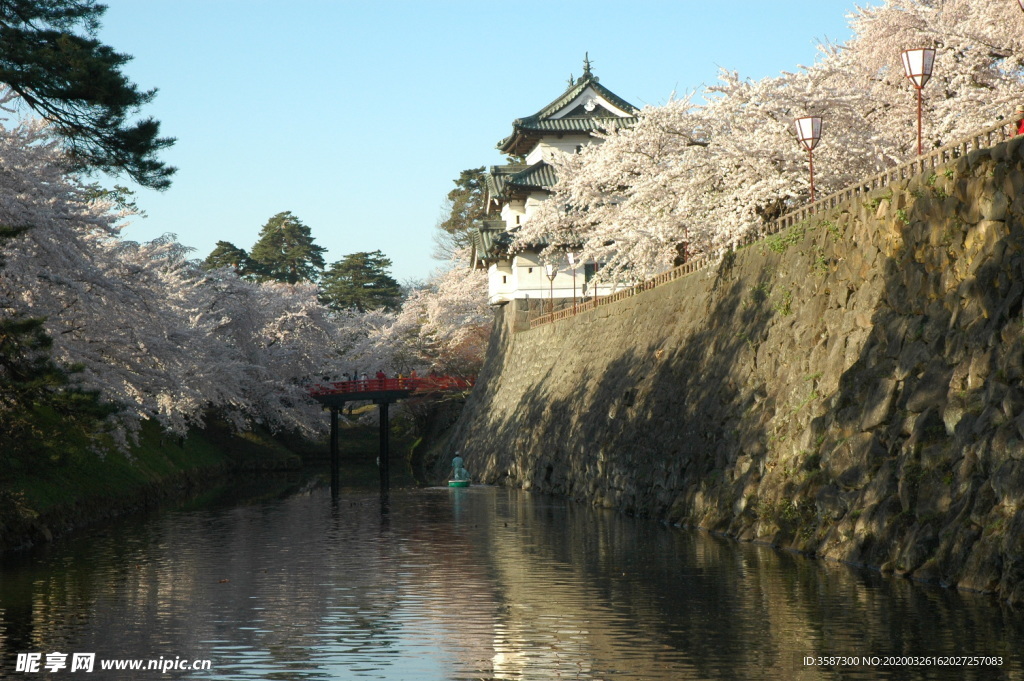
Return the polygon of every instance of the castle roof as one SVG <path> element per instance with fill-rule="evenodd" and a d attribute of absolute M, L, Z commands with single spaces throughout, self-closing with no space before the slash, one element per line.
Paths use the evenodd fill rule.
<path fill-rule="evenodd" d="M 498 142 L 497 148 L 504 153 L 512 155 L 526 155 L 542 137 L 554 134 L 588 134 L 594 131 L 605 131 L 635 124 L 638 109 L 600 84 L 599 79 L 590 72 L 588 65 L 582 77 L 557 98 L 534 114 L 514 121 L 512 134 Z"/>
<path fill-rule="evenodd" d="M 483 220 L 483 225 L 470 231 L 473 254 L 472 259 L 475 267 L 486 266 L 506 255 L 511 241 L 511 236 L 506 230 L 504 222 L 499 219 Z"/>
<path fill-rule="evenodd" d="M 492 200 L 504 200 L 537 189 L 550 189 L 557 181 L 555 170 L 545 162 L 540 161 L 531 165 L 521 164 L 509 164 L 501 166 L 492 166 L 485 177 L 485 187 L 488 197 Z"/>

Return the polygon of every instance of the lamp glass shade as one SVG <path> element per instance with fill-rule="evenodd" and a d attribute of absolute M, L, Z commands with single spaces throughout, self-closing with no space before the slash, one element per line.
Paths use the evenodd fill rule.
<path fill-rule="evenodd" d="M 798 141 L 809 151 L 814 149 L 820 139 L 822 122 L 821 117 L 814 116 L 810 117 L 804 117 L 796 119 L 795 123 Z"/>
<path fill-rule="evenodd" d="M 1022 11 L 1024 11 L 1024 0 L 1017 0 L 1020 7 L 1021 7 Z"/>
<path fill-rule="evenodd" d="M 553 264 L 549 263 L 545 265 L 546 276 L 550 279 L 553 279 L 557 273 Z"/>
<path fill-rule="evenodd" d="M 567 261 L 570 267 L 575 267 L 575 253 L 571 251 L 567 251 Z"/>
<path fill-rule="evenodd" d="M 912 81 L 917 88 L 922 88 L 931 77 L 933 68 L 936 50 L 933 48 L 920 48 L 903 51 L 902 57 L 905 73 Z"/>

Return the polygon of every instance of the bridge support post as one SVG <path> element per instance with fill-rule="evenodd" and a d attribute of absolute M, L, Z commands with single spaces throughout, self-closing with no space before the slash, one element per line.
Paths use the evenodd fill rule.
<path fill-rule="evenodd" d="M 379 458 L 380 488 L 382 495 L 387 495 L 389 488 L 389 461 L 390 457 L 389 444 L 389 402 L 386 400 L 382 400 L 378 403 L 379 407 L 379 435 L 380 439 Z"/>
<path fill-rule="evenodd" d="M 331 494 L 335 497 L 339 495 L 340 489 L 340 465 L 339 442 L 339 407 L 330 407 L 330 454 L 331 476 Z"/>

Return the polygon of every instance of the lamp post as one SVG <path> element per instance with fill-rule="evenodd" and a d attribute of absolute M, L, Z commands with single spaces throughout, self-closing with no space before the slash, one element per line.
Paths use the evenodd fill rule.
<path fill-rule="evenodd" d="M 820 140 L 821 132 L 822 118 L 815 116 L 797 118 L 795 123 L 798 141 L 805 147 L 808 152 L 809 160 L 810 184 L 810 200 L 812 204 L 815 199 L 815 191 L 813 165 L 813 150 Z"/>
<path fill-rule="evenodd" d="M 930 78 L 932 74 L 936 50 L 932 48 L 918 48 L 904 51 L 902 57 L 906 77 L 910 79 L 917 90 L 918 96 L 918 155 L 922 155 L 922 89 Z"/>
<path fill-rule="evenodd" d="M 553 313 L 553 282 L 557 275 L 557 271 L 553 264 L 549 263 L 545 265 L 546 275 L 549 280 L 549 313 Z"/>
<path fill-rule="evenodd" d="M 577 303 L 576 290 L 576 265 L 574 252 L 568 250 L 567 255 L 567 259 L 572 271 L 573 279 L 573 308 L 575 313 Z"/>

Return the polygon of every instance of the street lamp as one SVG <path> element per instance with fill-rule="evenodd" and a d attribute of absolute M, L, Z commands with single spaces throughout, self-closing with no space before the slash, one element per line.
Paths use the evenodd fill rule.
<path fill-rule="evenodd" d="M 813 165 L 813 150 L 820 140 L 821 132 L 822 119 L 816 116 L 797 118 L 795 123 L 798 141 L 807 149 L 809 157 L 810 185 L 810 200 L 812 204 L 815 199 L 815 191 Z"/>
<path fill-rule="evenodd" d="M 557 275 L 557 271 L 553 264 L 549 263 L 545 265 L 546 275 L 549 280 L 549 312 L 553 314 L 553 282 Z"/>
<path fill-rule="evenodd" d="M 932 74 L 936 50 L 932 48 L 920 48 L 903 51 L 902 56 L 906 77 L 910 78 L 918 93 L 918 155 L 922 155 L 922 89 L 930 78 Z"/>
<path fill-rule="evenodd" d="M 568 250 L 567 255 L 567 259 L 572 271 L 573 279 L 573 308 L 575 313 L 577 301 L 576 300 L 576 265 L 574 252 Z M 1019 0 L 1023 2 L 1024 0 Z"/>
<path fill-rule="evenodd" d="M 1024 11 L 1024 0 L 1017 0 L 1020 7 L 1021 7 L 1022 11 Z"/>

